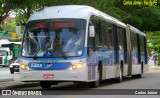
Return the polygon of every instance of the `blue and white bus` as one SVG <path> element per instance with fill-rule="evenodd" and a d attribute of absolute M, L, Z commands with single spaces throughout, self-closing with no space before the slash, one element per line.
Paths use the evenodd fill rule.
<path fill-rule="evenodd" d="M 49 7 L 39 12 L 34 13 L 29 19 L 26 25 L 23 37 L 20 61 L 20 77 L 21 81 L 26 82 L 39 81 L 42 88 L 50 88 L 52 84 L 57 84 L 62 81 L 67 82 L 67 81 L 78 82 L 84 82 L 88 83 L 90 87 L 98 87 L 100 82 L 101 81 L 106 79 L 115 78 L 117 82 L 121 82 L 124 76 L 131 76 L 140 78 L 147 69 L 147 60 L 146 39 L 146 35 L 142 32 L 134 27 L 123 23 L 112 17 L 100 11 L 88 6 L 76 5 L 67 5 L 65 6 L 59 6 Z"/>

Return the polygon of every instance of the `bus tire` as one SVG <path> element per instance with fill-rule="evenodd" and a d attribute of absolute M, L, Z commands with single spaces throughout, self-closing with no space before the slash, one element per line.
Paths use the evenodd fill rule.
<path fill-rule="evenodd" d="M 51 87 L 51 83 L 47 81 L 40 81 L 40 84 L 41 88 L 50 88 Z"/>
<path fill-rule="evenodd" d="M 141 73 L 136 75 L 136 78 L 142 78 L 142 72 L 143 74 L 142 70 L 143 70 L 141 67 Z"/>
<path fill-rule="evenodd" d="M 142 74 L 138 74 L 137 77 L 138 78 L 142 78 Z"/>
<path fill-rule="evenodd" d="M 141 78 L 142 76 L 142 74 L 135 74 L 137 75 L 132 75 L 132 78 Z"/>
<path fill-rule="evenodd" d="M 142 78 L 143 70 L 143 64 L 142 62 L 141 68 L 141 72 L 142 73 L 138 74 L 137 78 Z"/>
<path fill-rule="evenodd" d="M 123 72 L 122 65 L 119 70 L 119 76 L 117 78 L 117 83 L 121 83 L 123 80 L 123 75 L 122 70 Z"/>
<path fill-rule="evenodd" d="M 101 71 L 100 73 L 100 67 L 98 67 L 97 70 L 97 80 L 95 81 L 89 82 L 89 87 L 93 88 L 97 88 L 99 86 L 100 82 L 100 75 Z"/>
<path fill-rule="evenodd" d="M 140 74 L 132 75 L 132 78 L 142 78 L 142 70 Z"/>

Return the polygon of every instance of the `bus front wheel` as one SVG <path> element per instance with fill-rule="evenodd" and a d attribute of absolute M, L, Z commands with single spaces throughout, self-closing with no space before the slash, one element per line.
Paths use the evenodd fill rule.
<path fill-rule="evenodd" d="M 51 83 L 47 81 L 40 81 L 40 86 L 43 88 L 50 88 L 51 87 Z"/>

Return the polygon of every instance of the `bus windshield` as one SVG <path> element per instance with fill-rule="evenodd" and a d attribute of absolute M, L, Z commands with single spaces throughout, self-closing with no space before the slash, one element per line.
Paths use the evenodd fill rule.
<path fill-rule="evenodd" d="M 64 57 L 64 58 L 72 56 L 78 56 L 82 55 L 83 51 L 85 31 L 86 25 L 86 21 L 82 19 L 56 19 L 50 19 L 45 20 L 40 20 L 30 21 L 26 26 L 22 47 L 22 56 L 29 57 Z"/>

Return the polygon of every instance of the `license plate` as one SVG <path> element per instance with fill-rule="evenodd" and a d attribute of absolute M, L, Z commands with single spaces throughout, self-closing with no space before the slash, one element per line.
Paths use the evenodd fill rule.
<path fill-rule="evenodd" d="M 44 74 L 43 77 L 45 79 L 53 79 L 54 78 L 54 74 Z"/>

